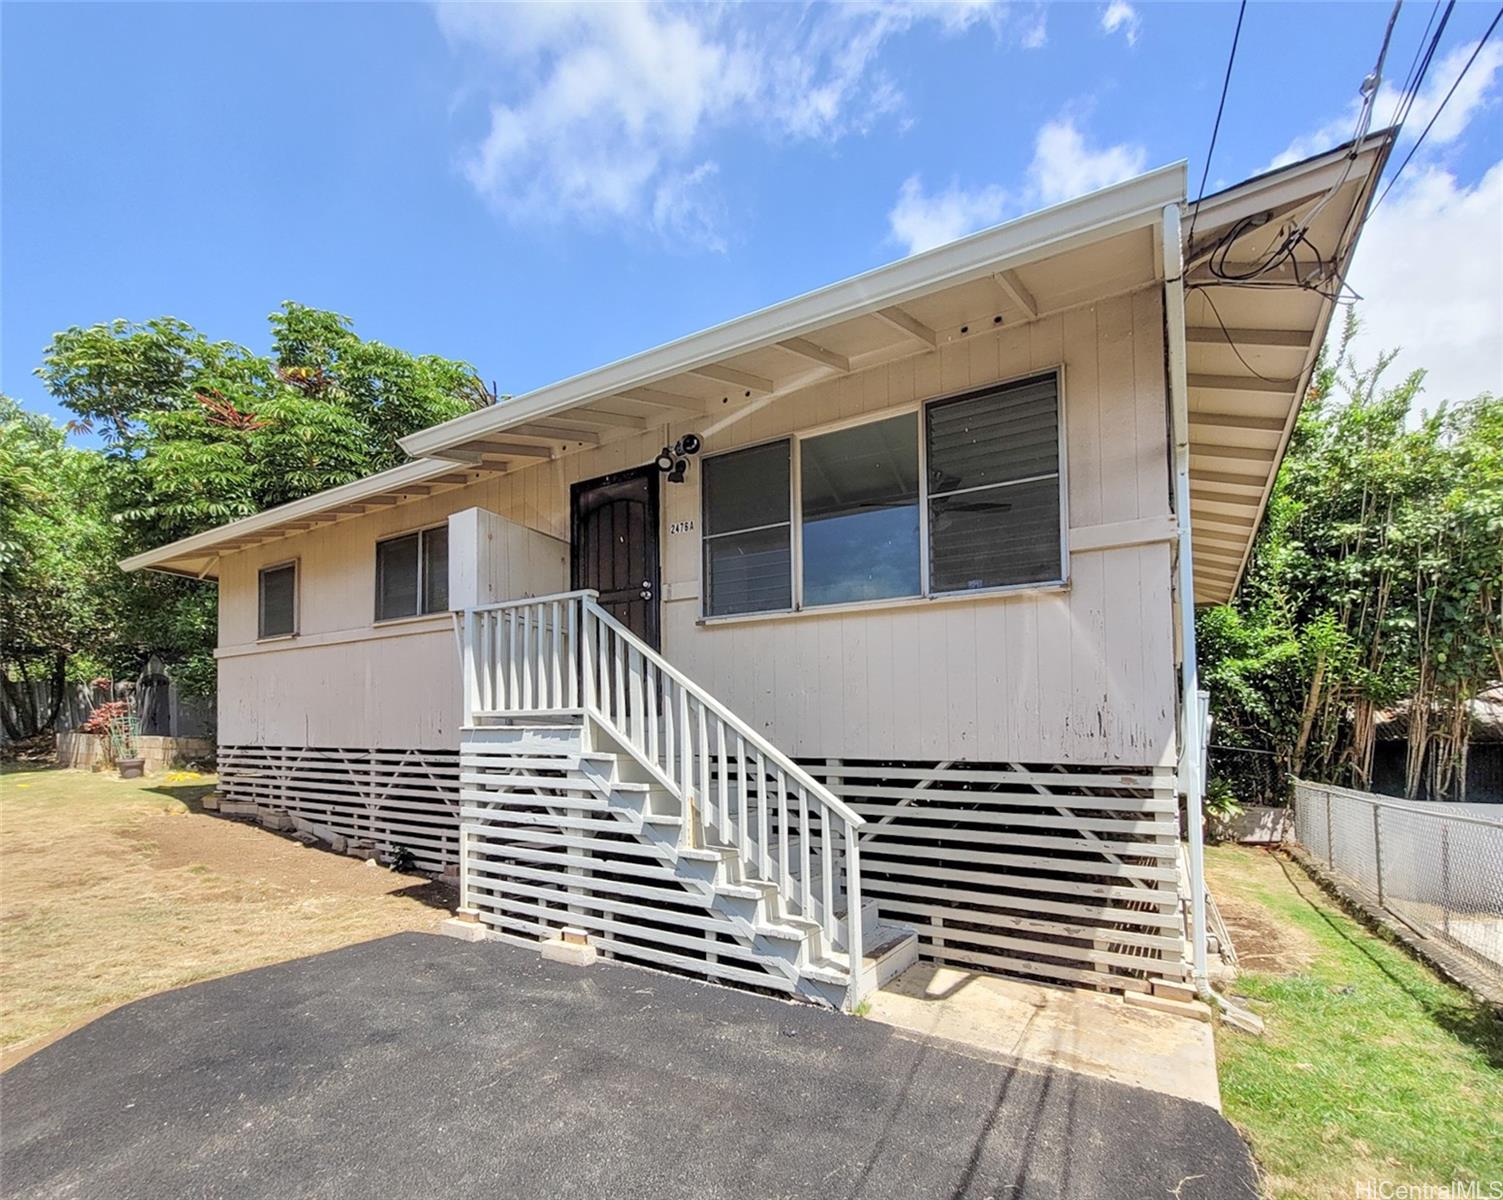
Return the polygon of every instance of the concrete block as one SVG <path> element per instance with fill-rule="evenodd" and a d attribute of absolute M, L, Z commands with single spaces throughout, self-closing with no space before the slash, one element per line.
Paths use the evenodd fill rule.
<path fill-rule="evenodd" d="M 257 815 L 260 824 L 265 828 L 276 831 L 290 831 L 293 827 L 292 817 L 285 811 L 267 808 L 260 808 Z"/>
<path fill-rule="evenodd" d="M 253 802 L 246 802 L 221 799 L 219 807 L 219 811 L 222 815 L 256 817 L 260 810 L 258 805 Z"/>
<path fill-rule="evenodd" d="M 582 966 L 592 965 L 598 959 L 598 950 L 593 946 L 565 942 L 561 936 L 542 943 L 541 954 L 544 959 L 569 965 Z"/>
<path fill-rule="evenodd" d="M 1221 1004 L 1221 1019 L 1223 1023 L 1250 1035 L 1261 1037 L 1265 1031 L 1264 1021 L 1253 1012 L 1223 998 Z"/>
<path fill-rule="evenodd" d="M 1198 1001 L 1186 1002 L 1138 992 L 1126 992 L 1123 997 L 1124 1002 L 1133 1006 L 1191 1018 L 1203 1022 L 1209 1023 L 1211 1019 L 1210 1009 L 1204 1004 Z"/>
<path fill-rule="evenodd" d="M 345 852 L 355 857 L 364 859 L 368 861 L 375 860 L 378 856 L 379 852 L 373 843 L 367 841 L 353 840 L 346 841 Z"/>
<path fill-rule="evenodd" d="M 336 853 L 345 853 L 347 850 L 347 839 L 341 835 L 334 834 L 329 837 L 328 842 L 329 848 Z"/>
<path fill-rule="evenodd" d="M 1163 979 L 1154 979 L 1152 983 L 1152 995 L 1183 1002 L 1195 1001 L 1196 993 L 1192 985 L 1182 982 Z"/>
<path fill-rule="evenodd" d="M 464 920 L 458 917 L 451 917 L 440 923 L 439 931 L 442 935 L 451 937 L 468 942 L 479 942 L 487 939 L 487 933 L 485 926 L 475 922 Z"/>
<path fill-rule="evenodd" d="M 221 800 L 220 795 L 216 792 L 211 792 L 203 796 L 200 801 L 202 808 L 206 811 L 219 811 Z"/>

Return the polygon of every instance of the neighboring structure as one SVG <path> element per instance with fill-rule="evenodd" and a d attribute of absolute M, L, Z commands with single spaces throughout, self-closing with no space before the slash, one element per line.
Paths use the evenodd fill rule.
<path fill-rule="evenodd" d="M 919 951 L 947 963 L 1128 991 L 1203 972 L 1203 884 L 1199 884 L 1200 711 L 1195 696 L 1192 603 L 1226 600 L 1237 584 L 1389 143 L 1383 134 L 1186 205 L 1183 165 L 1165 168 L 408 437 L 413 463 L 167 546 L 123 563 L 220 581 L 219 737 L 223 788 L 436 868 L 461 859 L 466 902 L 495 933 L 536 943 L 573 924 L 618 957 L 848 1005 Z M 1182 863 L 1178 795 L 1187 798 L 1192 835 Z"/>
<path fill-rule="evenodd" d="M 1465 784 L 1462 794 L 1444 799 L 1479 805 L 1503 805 L 1503 683 L 1497 683 L 1469 701 L 1468 739 L 1465 756 Z M 1409 745 L 1409 701 L 1392 708 L 1378 714 L 1372 788 L 1373 792 L 1398 798 L 1406 798 Z M 1420 788 L 1416 799 L 1422 801 L 1436 800 L 1431 783 L 1432 772 L 1427 769 L 1420 773 Z"/>

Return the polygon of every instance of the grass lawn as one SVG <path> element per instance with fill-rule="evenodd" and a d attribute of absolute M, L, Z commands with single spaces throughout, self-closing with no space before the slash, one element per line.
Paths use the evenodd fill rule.
<path fill-rule="evenodd" d="M 1231 989 L 1267 1022 L 1267 1036 L 1258 1040 L 1221 1026 L 1216 1038 L 1224 1112 L 1250 1140 L 1271 1197 L 1350 1198 L 1368 1181 L 1437 1185 L 1477 1179 L 1484 1197 L 1491 1181 L 1503 1179 L 1503 1022 L 1387 940 L 1347 917 L 1294 863 L 1263 850 L 1222 846 L 1207 849 L 1208 882 L 1229 924 L 1244 970 Z"/>
<path fill-rule="evenodd" d="M 196 801 L 213 786 L 214 776 L 177 772 L 126 782 L 112 775 L 48 769 L 6 768 L 0 775 L 0 1067 L 7 1066 L 68 1030 L 123 1002 L 184 984 L 406 930 L 436 928 L 447 895 L 423 877 L 407 876 L 327 852 L 254 826 L 204 813 Z"/>

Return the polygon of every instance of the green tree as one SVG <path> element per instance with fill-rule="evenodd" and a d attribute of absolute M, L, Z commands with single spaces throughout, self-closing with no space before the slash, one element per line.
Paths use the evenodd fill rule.
<path fill-rule="evenodd" d="M 1503 419 L 1490 395 L 1440 410 L 1415 423 L 1410 416 L 1425 379 L 1421 371 L 1387 387 L 1391 353 L 1362 368 L 1349 357 L 1357 319 L 1350 315 L 1335 352 L 1320 363 L 1256 540 L 1246 579 L 1232 604 L 1200 613 L 1198 627 L 1204 676 L 1210 685 L 1218 742 L 1271 753 L 1287 772 L 1358 787 L 1371 786 L 1378 713 L 1402 701 L 1410 712 L 1408 792 L 1456 796 L 1463 790 L 1468 701 L 1500 675 L 1499 583 L 1503 581 Z"/>
<path fill-rule="evenodd" d="M 0 717 L 9 738 L 24 739 L 52 726 L 62 702 L 66 683 L 97 661 L 92 652 L 115 639 L 119 613 L 118 589 L 110 586 L 120 537 L 99 504 L 104 464 L 98 455 L 66 446 L 64 431 L 45 417 L 23 412 L 11 398 L 0 395 L 0 688 L 5 692 Z M 40 696 L 38 683 L 48 685 Z"/>
<path fill-rule="evenodd" d="M 214 677 L 215 598 L 212 586 L 153 574 L 121 575 L 117 559 L 403 463 L 399 438 L 492 401 L 468 364 L 361 340 L 345 316 L 287 302 L 270 316 L 271 352 L 262 356 L 232 342 L 214 340 L 175 317 L 74 327 L 55 335 L 36 373 L 54 397 L 75 414 L 71 429 L 100 435 L 103 451 L 71 450 L 57 427 L 6 402 L 3 473 L 7 635 L 0 675 L 20 692 L 24 678 L 40 670 L 52 678 L 89 654 L 120 675 L 128 675 L 153 652 L 164 656 L 188 691 L 211 691 Z M 56 714 L 37 713 L 38 726 L 46 729 Z"/>

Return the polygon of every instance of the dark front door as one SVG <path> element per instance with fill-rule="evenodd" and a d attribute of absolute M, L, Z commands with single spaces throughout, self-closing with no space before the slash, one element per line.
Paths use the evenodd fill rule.
<path fill-rule="evenodd" d="M 655 649 L 660 647 L 659 564 L 659 471 L 651 465 L 574 484 L 571 490 L 572 554 L 571 585 L 574 589 L 591 588 L 599 592 L 601 606 Z"/>

